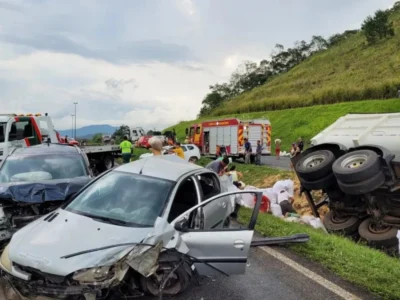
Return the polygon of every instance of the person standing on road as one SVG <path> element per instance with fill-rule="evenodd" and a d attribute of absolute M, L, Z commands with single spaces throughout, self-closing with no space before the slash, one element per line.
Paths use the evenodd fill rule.
<path fill-rule="evenodd" d="M 205 168 L 215 172 L 216 173 L 220 176 L 224 175 L 225 173 L 225 169 L 229 164 L 230 162 L 228 158 L 226 156 L 223 160 L 219 161 L 220 160 L 215 160 L 206 165 Z"/>
<path fill-rule="evenodd" d="M 127 136 L 124 136 L 123 140 L 120 144 L 120 150 L 121 148 L 123 162 L 124 164 L 129 163 L 132 156 L 132 149 L 133 151 L 132 143 L 129 141 Z"/>
<path fill-rule="evenodd" d="M 257 165 L 261 165 L 261 156 L 263 148 L 263 145 L 262 147 L 261 143 L 259 139 L 257 142 L 256 152 L 255 163 Z"/>
<path fill-rule="evenodd" d="M 280 159 L 281 145 L 281 138 L 280 140 L 279 138 L 275 140 L 275 149 L 276 159 L 278 160 Z"/>
<path fill-rule="evenodd" d="M 290 153 L 290 157 L 292 158 L 299 155 L 301 153 L 300 149 L 296 143 L 292 143 L 292 147 Z M 291 161 L 290 164 L 290 168 L 292 172 L 294 169 L 294 167 Z"/>
<path fill-rule="evenodd" d="M 150 146 L 150 151 L 154 154 L 152 155 L 157 156 L 162 155 L 163 146 L 161 141 L 159 138 L 155 137 L 151 137 L 148 142 Z"/>
<path fill-rule="evenodd" d="M 184 152 L 182 148 L 180 143 L 179 142 L 175 142 L 174 149 L 171 151 L 173 152 L 179 157 L 183 159 L 185 159 Z"/>
<path fill-rule="evenodd" d="M 252 148 L 251 144 L 248 140 L 247 138 L 244 139 L 245 143 L 244 145 L 245 149 L 245 162 L 246 164 L 250 164 L 251 160 Z"/>

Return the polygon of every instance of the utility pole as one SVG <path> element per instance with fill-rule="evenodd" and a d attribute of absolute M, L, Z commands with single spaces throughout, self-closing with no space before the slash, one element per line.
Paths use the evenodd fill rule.
<path fill-rule="evenodd" d="M 72 120 L 71 135 L 72 138 L 74 135 L 74 116 L 76 115 L 72 114 L 71 113 Z"/>
<path fill-rule="evenodd" d="M 77 130 L 76 125 L 76 117 L 77 119 L 76 107 L 78 103 L 79 102 L 74 102 L 75 108 L 75 124 L 74 137 L 75 141 L 76 139 L 76 128 Z"/>

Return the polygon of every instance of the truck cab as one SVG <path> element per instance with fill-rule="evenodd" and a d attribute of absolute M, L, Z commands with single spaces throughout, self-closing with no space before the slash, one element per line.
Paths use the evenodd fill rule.
<path fill-rule="evenodd" d="M 139 137 L 145 136 L 145 133 L 143 128 L 141 127 L 133 127 L 129 126 L 129 132 L 126 133 L 127 135 L 133 143 L 138 141 L 141 138 Z"/>
<path fill-rule="evenodd" d="M 45 140 L 54 143 L 58 143 L 57 136 L 51 119 L 47 115 L 43 116 L 40 114 L 31 114 L 21 115 L 13 114 L 0 114 L 0 161 L 2 161 L 8 154 L 12 148 L 22 147 L 26 147 L 43 143 Z"/>

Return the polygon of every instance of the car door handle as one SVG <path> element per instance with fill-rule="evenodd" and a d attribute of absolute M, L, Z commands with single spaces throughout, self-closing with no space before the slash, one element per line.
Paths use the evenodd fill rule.
<path fill-rule="evenodd" d="M 243 248 L 244 248 L 245 243 L 244 242 L 243 240 L 237 240 L 235 241 L 234 242 L 234 247 L 236 248 L 240 248 L 238 249 Z"/>

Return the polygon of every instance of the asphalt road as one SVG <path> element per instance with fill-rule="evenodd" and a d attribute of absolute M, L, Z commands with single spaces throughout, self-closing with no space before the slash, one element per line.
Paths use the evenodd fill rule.
<path fill-rule="evenodd" d="M 206 278 L 200 287 L 194 282 L 185 293 L 171 299 L 178 300 L 208 300 L 219 299 L 242 300 L 302 300 L 314 300 L 327 299 L 331 300 L 342 299 L 360 299 L 369 300 L 376 299 L 367 292 L 356 288 L 350 284 L 341 280 L 326 270 L 316 265 L 301 258 L 295 256 L 285 249 L 279 251 L 313 272 L 322 276 L 327 280 L 345 290 L 356 297 L 341 296 L 329 290 L 318 283 L 277 259 L 269 254 L 258 248 L 251 249 L 251 251 L 246 274 L 228 277 L 220 276 L 213 278 Z M 154 300 L 154 298 L 145 297 L 143 298 L 136 298 L 142 300 Z M 277 246 L 273 249 L 277 250 Z"/>
<path fill-rule="evenodd" d="M 286 157 L 280 157 L 279 161 L 275 156 L 262 156 L 261 159 L 261 163 L 262 165 L 266 165 L 270 167 L 277 168 L 285 170 L 290 170 L 290 158 Z"/>

